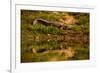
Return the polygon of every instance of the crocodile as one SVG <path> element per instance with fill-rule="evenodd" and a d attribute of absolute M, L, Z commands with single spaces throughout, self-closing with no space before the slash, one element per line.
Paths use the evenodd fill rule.
<path fill-rule="evenodd" d="M 39 18 L 41 19 L 37 19 L 33 20 L 33 23 L 32 24 L 34 25 L 38 23 L 41 23 L 46 26 L 51 26 L 51 25 L 59 28 L 64 29 L 68 27 L 64 25 L 64 23 L 59 22 L 55 21 L 51 21 L 43 19 Z"/>

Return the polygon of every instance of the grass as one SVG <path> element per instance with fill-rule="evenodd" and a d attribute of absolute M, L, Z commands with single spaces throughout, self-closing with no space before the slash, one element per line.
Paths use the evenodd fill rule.
<path fill-rule="evenodd" d="M 89 58 L 89 53 L 90 55 L 89 48 L 89 17 L 89 13 L 81 13 L 65 12 L 61 12 L 43 11 L 39 11 L 25 10 L 21 10 L 21 61 L 22 63 L 33 62 L 37 62 L 54 61 L 59 61 L 76 60 L 88 60 Z M 67 26 L 71 26 L 73 27 L 64 30 L 59 28 L 60 27 L 50 26 L 46 26 L 40 23 L 35 23 L 37 24 L 33 25 L 33 20 L 39 18 L 44 19 L 50 21 L 54 21 L 59 22 L 60 19 L 63 19 L 64 16 L 74 17 L 78 22 Z M 63 53 L 60 52 L 69 48 L 70 46 L 75 53 L 72 57 L 67 58 L 65 54 Z M 32 51 L 33 47 L 36 52 L 37 50 L 37 53 L 34 54 Z M 45 49 L 45 51 L 43 52 L 39 52 L 38 54 L 38 50 L 39 51 L 43 49 Z M 84 39 L 85 38 L 87 39 Z"/>
<path fill-rule="evenodd" d="M 62 34 L 62 32 L 63 31 L 59 30 L 59 28 L 51 26 L 46 26 L 42 24 L 34 24 L 36 25 L 29 26 L 29 28 L 27 29 L 32 30 L 33 33 L 37 33 L 50 34 Z"/>

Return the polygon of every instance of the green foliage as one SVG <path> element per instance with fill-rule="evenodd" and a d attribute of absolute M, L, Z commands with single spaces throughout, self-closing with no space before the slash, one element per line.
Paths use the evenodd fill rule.
<path fill-rule="evenodd" d="M 34 32 L 32 33 L 37 33 L 50 34 L 61 34 L 63 32 L 61 30 L 56 27 L 50 26 L 46 26 L 42 24 L 36 24 L 31 26 L 28 28 Z"/>
<path fill-rule="evenodd" d="M 41 11 L 24 10 L 21 10 L 21 61 L 22 63 L 29 62 L 38 62 L 51 61 L 52 58 L 57 59 L 57 61 L 64 60 L 84 60 L 89 59 L 89 39 L 83 39 L 85 38 L 89 38 L 89 24 L 90 26 L 89 19 L 89 13 L 79 13 L 67 12 L 63 12 Z M 68 28 L 64 30 L 58 27 L 52 26 L 45 26 L 45 25 L 41 23 L 36 23 L 34 26 L 33 24 L 33 20 L 36 19 L 40 18 L 43 19 L 50 21 L 54 21 L 59 22 L 59 19 L 62 19 L 63 16 L 67 16 L 65 15 L 70 15 L 74 17 L 78 20 L 77 24 L 73 24 L 71 28 Z M 58 53 L 49 52 L 47 53 L 45 54 L 42 52 L 35 54 L 32 53 L 32 49 L 33 47 L 35 51 L 40 51 L 38 50 L 45 49 L 46 51 L 60 50 L 68 48 L 68 47 L 72 47 L 75 52 L 75 55 L 72 57 L 67 59 L 65 56 Z M 61 42 L 62 36 L 65 36 L 65 40 L 64 38 Z M 56 37 L 58 38 L 53 38 Z M 68 26 L 70 26 L 69 24 Z"/>

